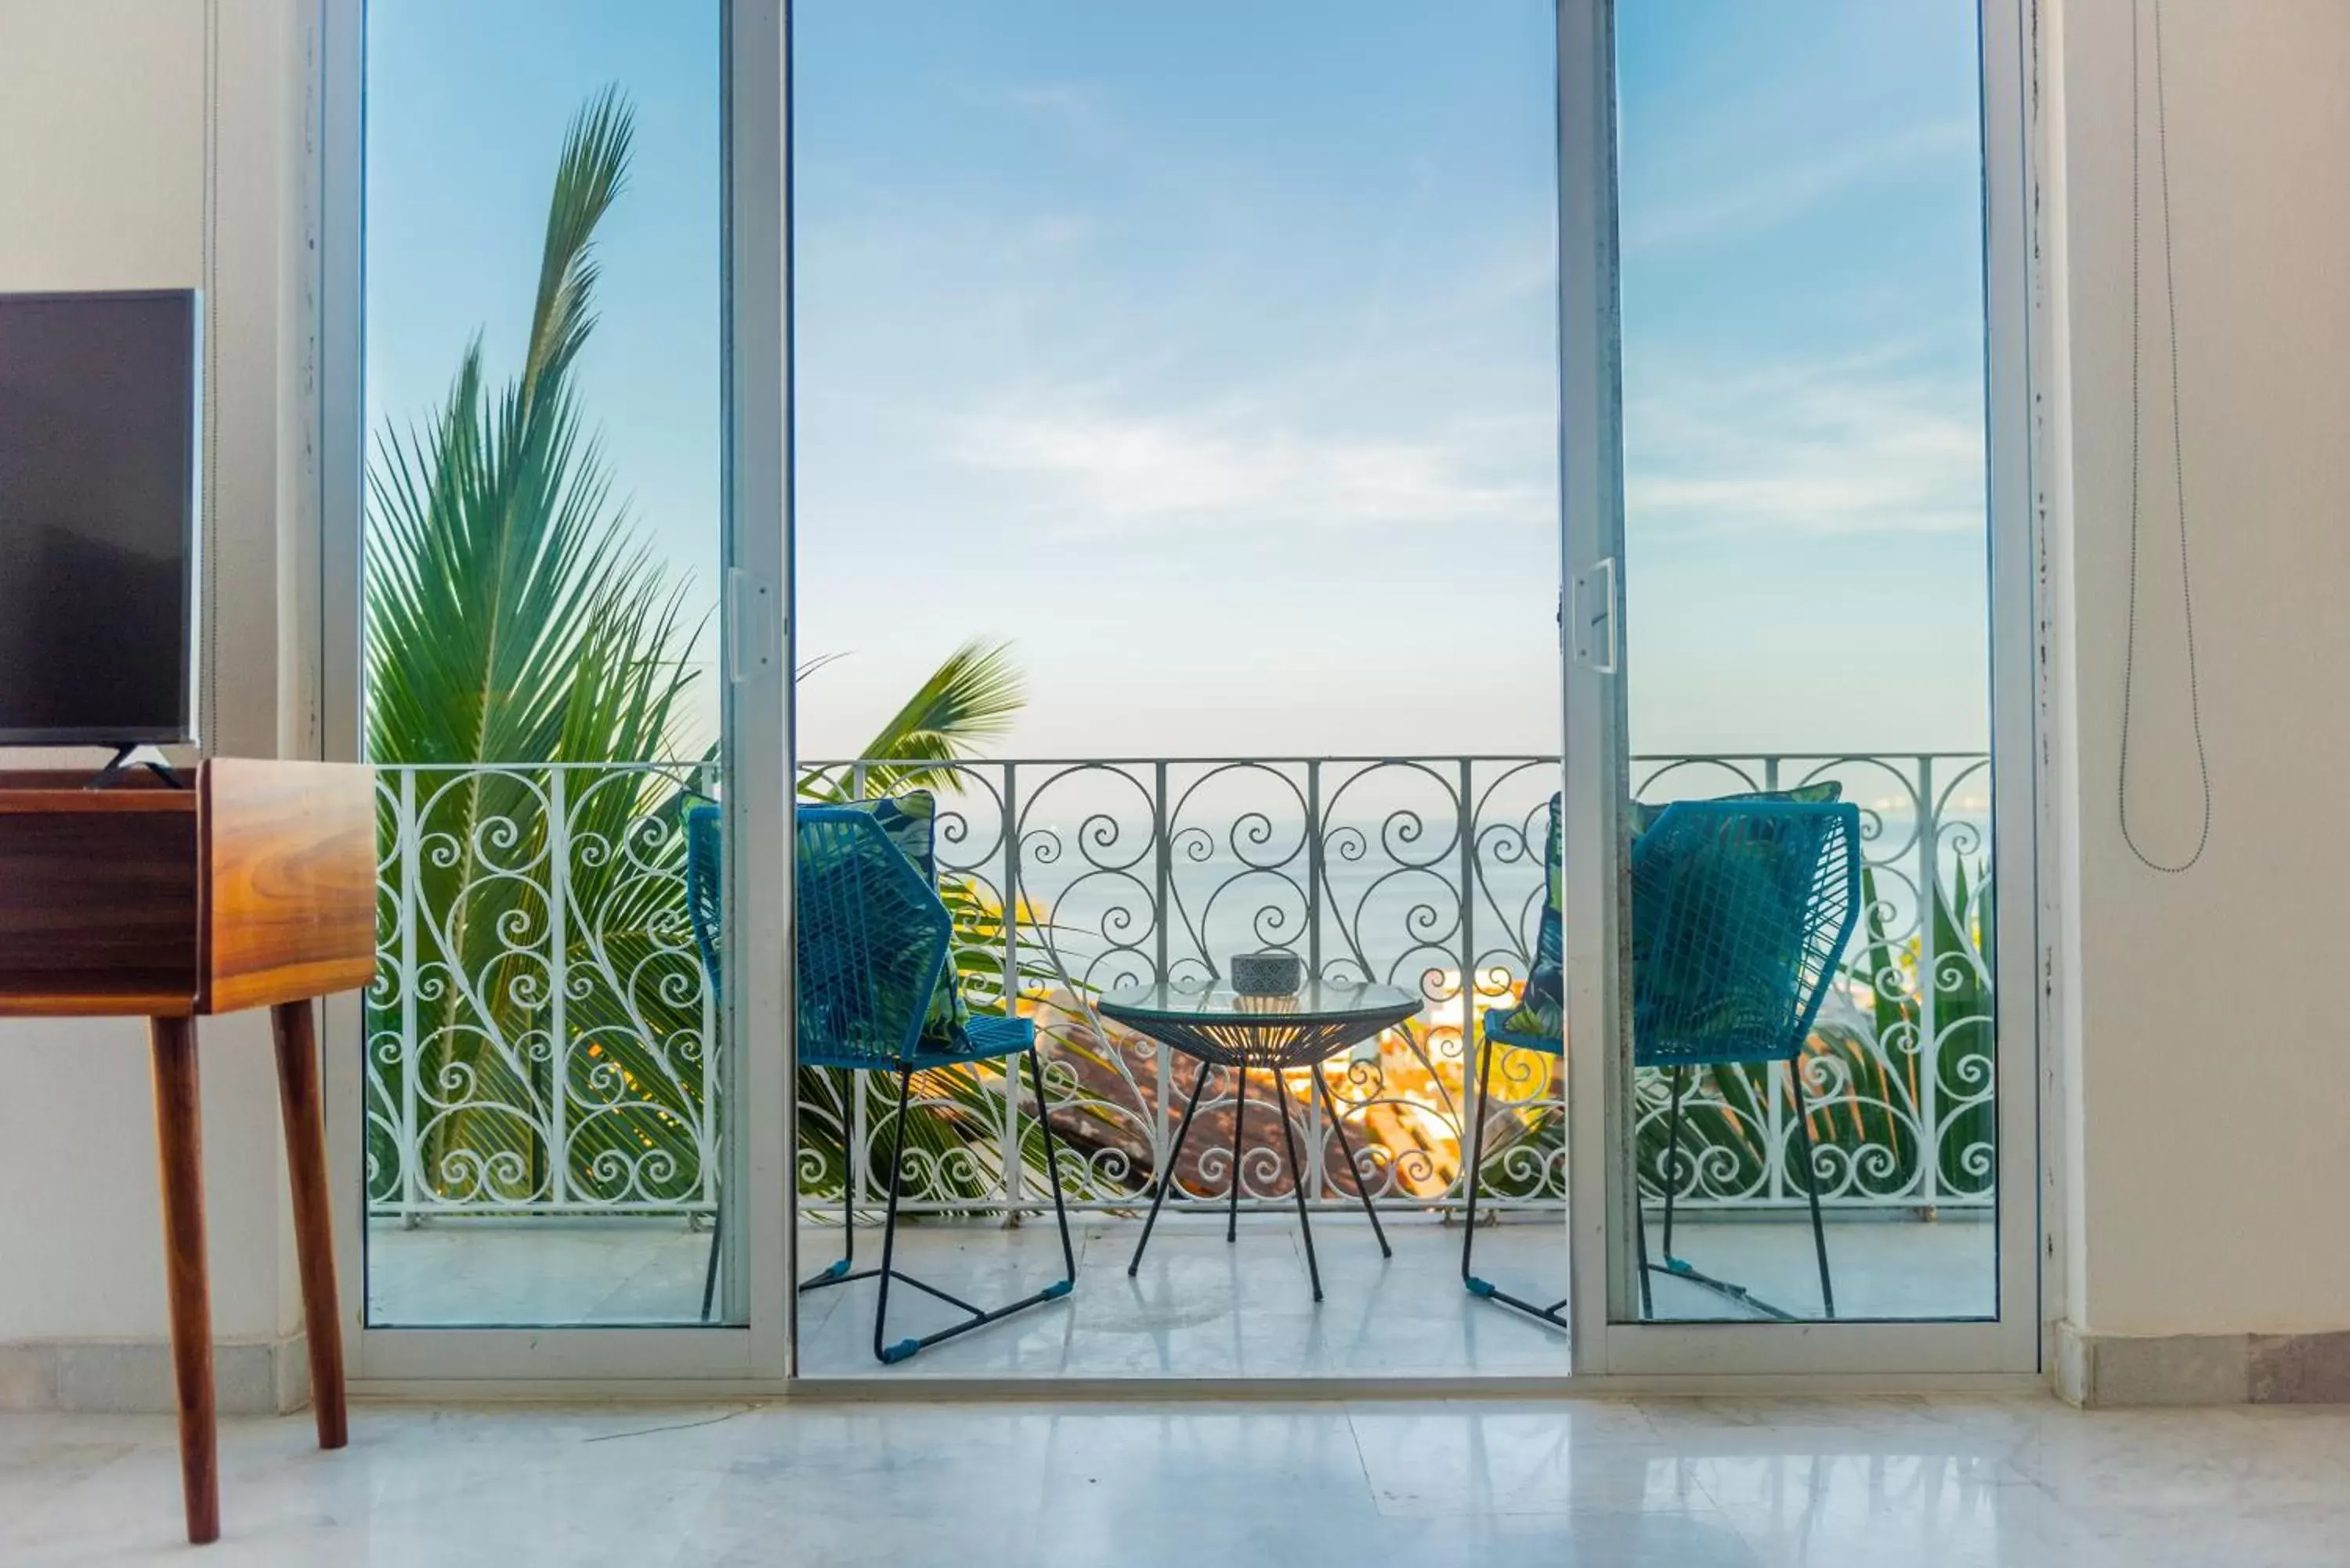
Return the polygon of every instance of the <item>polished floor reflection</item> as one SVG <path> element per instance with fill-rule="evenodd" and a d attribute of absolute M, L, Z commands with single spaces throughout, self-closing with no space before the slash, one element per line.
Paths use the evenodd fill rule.
<path fill-rule="evenodd" d="M 224 1423 L 224 1539 L 203 1557 L 216 1568 L 365 1562 L 371 1568 L 785 1564 L 1186 1568 L 1381 1562 L 1579 1568 L 1880 1568 L 1913 1564 L 2021 1568 L 2334 1568 L 2350 1540 L 2350 1410 L 2075 1413 L 2037 1396 L 2005 1398 L 1242 1405 L 792 1405 L 471 1409 L 359 1407 L 349 1450 L 317 1452 L 306 1417 Z M 172 1428 L 167 1417 L 0 1417 L 0 1560 L 16 1567 L 182 1563 Z"/>
<path fill-rule="evenodd" d="M 1570 1369 L 1565 1333 L 1470 1298 L 1460 1282 L 1460 1230 L 1405 1216 L 1386 1225 L 1394 1257 L 1383 1260 L 1367 1222 L 1337 1214 L 1317 1215 L 1313 1231 L 1326 1299 L 1315 1303 L 1295 1217 L 1271 1213 L 1244 1216 L 1232 1243 L 1222 1213 L 1180 1213 L 1159 1221 L 1136 1276 L 1127 1275 L 1139 1225 L 1107 1219 L 1078 1224 L 1079 1283 L 1068 1301 L 1035 1309 L 883 1368 L 871 1355 L 873 1284 L 869 1282 L 802 1295 L 801 1366 L 809 1376 L 1248 1378 L 1563 1376 Z M 931 1226 L 901 1231 L 899 1250 L 910 1272 L 982 1304 L 1034 1290 L 1058 1272 L 1057 1242 L 1048 1223 L 1011 1231 L 983 1226 Z M 1565 1294 L 1567 1238 L 1563 1222 L 1497 1226 L 1490 1231 L 1492 1265 Z M 956 1322 L 954 1311 L 899 1290 L 891 1294 L 891 1337 L 929 1333 Z M 804 1256 L 815 1262 L 837 1252 L 839 1231 L 804 1231 Z M 878 1251 L 878 1239 L 859 1234 L 859 1262 Z"/>

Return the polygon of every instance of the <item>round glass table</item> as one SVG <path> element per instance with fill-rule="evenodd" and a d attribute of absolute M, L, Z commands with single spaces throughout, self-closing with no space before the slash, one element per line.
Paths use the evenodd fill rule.
<path fill-rule="evenodd" d="M 1150 1208 L 1128 1272 L 1137 1274 L 1212 1066 L 1232 1070 L 1237 1085 L 1226 1240 L 1235 1241 L 1249 1072 L 1271 1071 L 1315 1301 L 1324 1299 L 1305 1200 L 1304 1173 L 1282 1069 L 1308 1067 L 1384 1256 L 1392 1255 L 1340 1114 L 1318 1065 L 1331 1057 L 1418 1014 L 1422 997 L 1399 987 L 1312 979 L 1293 994 L 1244 997 L 1218 983 L 1167 982 L 1116 988 L 1101 995 L 1096 1005 L 1100 1015 L 1180 1051 L 1201 1064 L 1175 1136 L 1154 1182 Z"/>

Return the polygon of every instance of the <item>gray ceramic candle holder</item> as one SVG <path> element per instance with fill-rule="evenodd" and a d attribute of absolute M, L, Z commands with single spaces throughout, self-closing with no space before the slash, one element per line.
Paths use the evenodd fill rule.
<path fill-rule="evenodd" d="M 1303 981 L 1302 962 L 1295 953 L 1279 950 L 1266 950 L 1232 956 L 1230 961 L 1231 983 L 1235 993 L 1243 996 L 1288 996 L 1296 993 Z"/>

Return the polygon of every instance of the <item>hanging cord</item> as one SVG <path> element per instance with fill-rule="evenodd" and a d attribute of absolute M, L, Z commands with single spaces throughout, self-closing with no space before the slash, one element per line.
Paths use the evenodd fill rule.
<path fill-rule="evenodd" d="M 2168 350 L 2168 379 L 2189 711 L 2200 792 L 2200 825 L 2194 848 L 2182 862 L 2169 863 L 2155 859 L 2141 847 L 2130 826 L 2128 789 L 2137 626 L 2141 504 L 2141 278 L 2143 243 L 2138 19 L 2146 0 L 2132 0 L 2132 177 L 2131 415 L 2127 619 L 2117 793 L 2121 832 L 2132 855 L 2147 868 L 2168 875 L 2184 874 L 2201 859 L 2210 840 L 2213 811 L 2210 769 L 2200 718 L 2199 684 L 2194 626 L 2178 388 L 2178 346 L 2161 30 L 2161 0 L 2152 0 L 2156 140 L 2158 156 Z"/>

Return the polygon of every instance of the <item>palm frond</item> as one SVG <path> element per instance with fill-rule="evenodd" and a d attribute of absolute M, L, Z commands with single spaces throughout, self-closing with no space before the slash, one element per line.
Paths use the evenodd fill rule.
<path fill-rule="evenodd" d="M 558 388 L 595 325 L 591 298 L 599 273 L 593 253 L 594 232 L 625 188 L 633 140 L 633 114 L 614 85 L 607 87 L 580 109 L 567 130 L 549 209 L 526 364 L 519 389 L 525 405 L 534 404 L 544 389 Z"/>
<path fill-rule="evenodd" d="M 632 536 L 597 442 L 585 431 L 568 374 L 594 324 L 594 234 L 626 182 L 634 117 L 615 90 L 607 88 L 574 117 L 559 156 L 524 370 L 494 399 L 485 396 L 480 339 L 468 345 L 448 399 L 420 431 L 381 436 L 369 471 L 369 753 L 380 761 L 429 763 L 626 760 L 661 753 L 641 748 L 649 721 L 673 713 L 682 688 L 672 689 L 628 732 L 587 744 L 577 704 L 597 684 L 580 678 L 584 663 L 608 673 L 618 645 L 644 659 L 674 661 L 675 595 Z"/>
<path fill-rule="evenodd" d="M 517 375 L 493 392 L 478 337 L 465 348 L 445 400 L 418 423 L 380 432 L 369 467 L 369 753 L 377 762 L 472 766 L 432 786 L 431 834 L 447 852 L 407 857 L 421 920 L 409 961 L 437 979 L 422 996 L 413 1057 L 379 1065 L 380 1092 L 398 1094 L 402 1073 L 433 1107 L 417 1155 L 427 1186 L 523 1203 L 546 1188 L 549 1160 L 567 1160 L 569 1191 L 697 1200 L 708 1116 L 703 998 L 683 904 L 682 809 L 701 773 L 652 766 L 678 752 L 677 722 L 697 690 L 689 655 L 704 628 L 686 614 L 683 588 L 644 547 L 579 407 L 572 372 L 596 326 L 596 234 L 628 184 L 634 116 L 618 90 L 604 89 L 573 117 L 558 154 L 526 349 Z M 940 767 L 1003 732 L 1024 701 L 1022 675 L 1003 645 L 972 642 L 952 652 L 866 749 L 913 765 L 877 771 L 868 784 L 883 791 L 947 781 Z M 977 1068 L 928 1076 L 907 1132 L 968 1199 L 993 1190 L 1004 1085 Z M 838 1190 L 851 1162 L 840 1086 L 814 1070 L 800 1074 L 803 1182 L 809 1192 Z M 977 982 L 983 1009 L 1003 1010 L 1001 913 L 958 898 L 958 967 Z M 543 1048 L 553 1022 L 544 975 L 553 967 L 571 977 L 563 1065 Z M 557 1097 L 600 1110 L 556 1149 L 541 1131 Z M 565 917 L 558 928 L 548 880 L 514 872 L 559 863 Z M 1042 1158 L 1030 1124 L 1020 1158 Z"/>
<path fill-rule="evenodd" d="M 420 425 L 380 434 L 369 469 L 369 754 L 384 763 L 471 764 L 637 763 L 667 756 L 693 680 L 681 590 L 638 541 L 597 442 L 586 429 L 570 375 L 595 324 L 595 234 L 627 182 L 633 115 L 616 91 L 606 89 L 574 117 L 558 155 L 529 338 L 519 374 L 490 393 L 478 335 L 466 348 L 446 399 Z M 452 852 L 413 860 L 419 906 L 437 913 L 418 961 L 475 983 L 437 987 L 419 1027 L 433 1060 L 417 1068 L 495 1087 L 513 1105 L 533 1105 L 559 1091 L 522 1043 L 543 1025 L 519 933 L 545 929 L 545 896 L 525 879 L 483 873 L 485 846 L 536 863 L 560 854 L 578 907 L 618 913 L 617 942 L 634 940 L 635 916 L 652 927 L 645 855 L 606 852 L 639 830 L 658 782 L 629 773 L 579 784 L 587 798 L 562 800 L 548 774 L 477 770 L 437 796 L 432 827 Z M 523 1153 L 528 1129 L 488 1110 L 462 1105 L 435 1118 L 423 1157 L 428 1171 L 482 1169 L 485 1156 Z M 525 1182 L 527 1161 L 501 1168 Z M 674 1031 L 641 1019 L 654 1039 Z"/>
<path fill-rule="evenodd" d="M 981 743 L 1004 735 L 1026 700 L 1025 679 L 1007 642 L 973 639 L 954 649 L 858 754 L 903 765 L 868 769 L 866 781 L 868 793 L 881 794 L 919 787 L 953 788 L 954 769 L 920 763 L 947 763 L 976 755 Z M 810 775 L 802 784 L 820 791 L 822 782 Z"/>
<path fill-rule="evenodd" d="M 827 653 L 810 659 L 796 669 L 794 676 L 795 681 L 803 680 L 825 668 L 848 656 L 846 650 Z"/>

